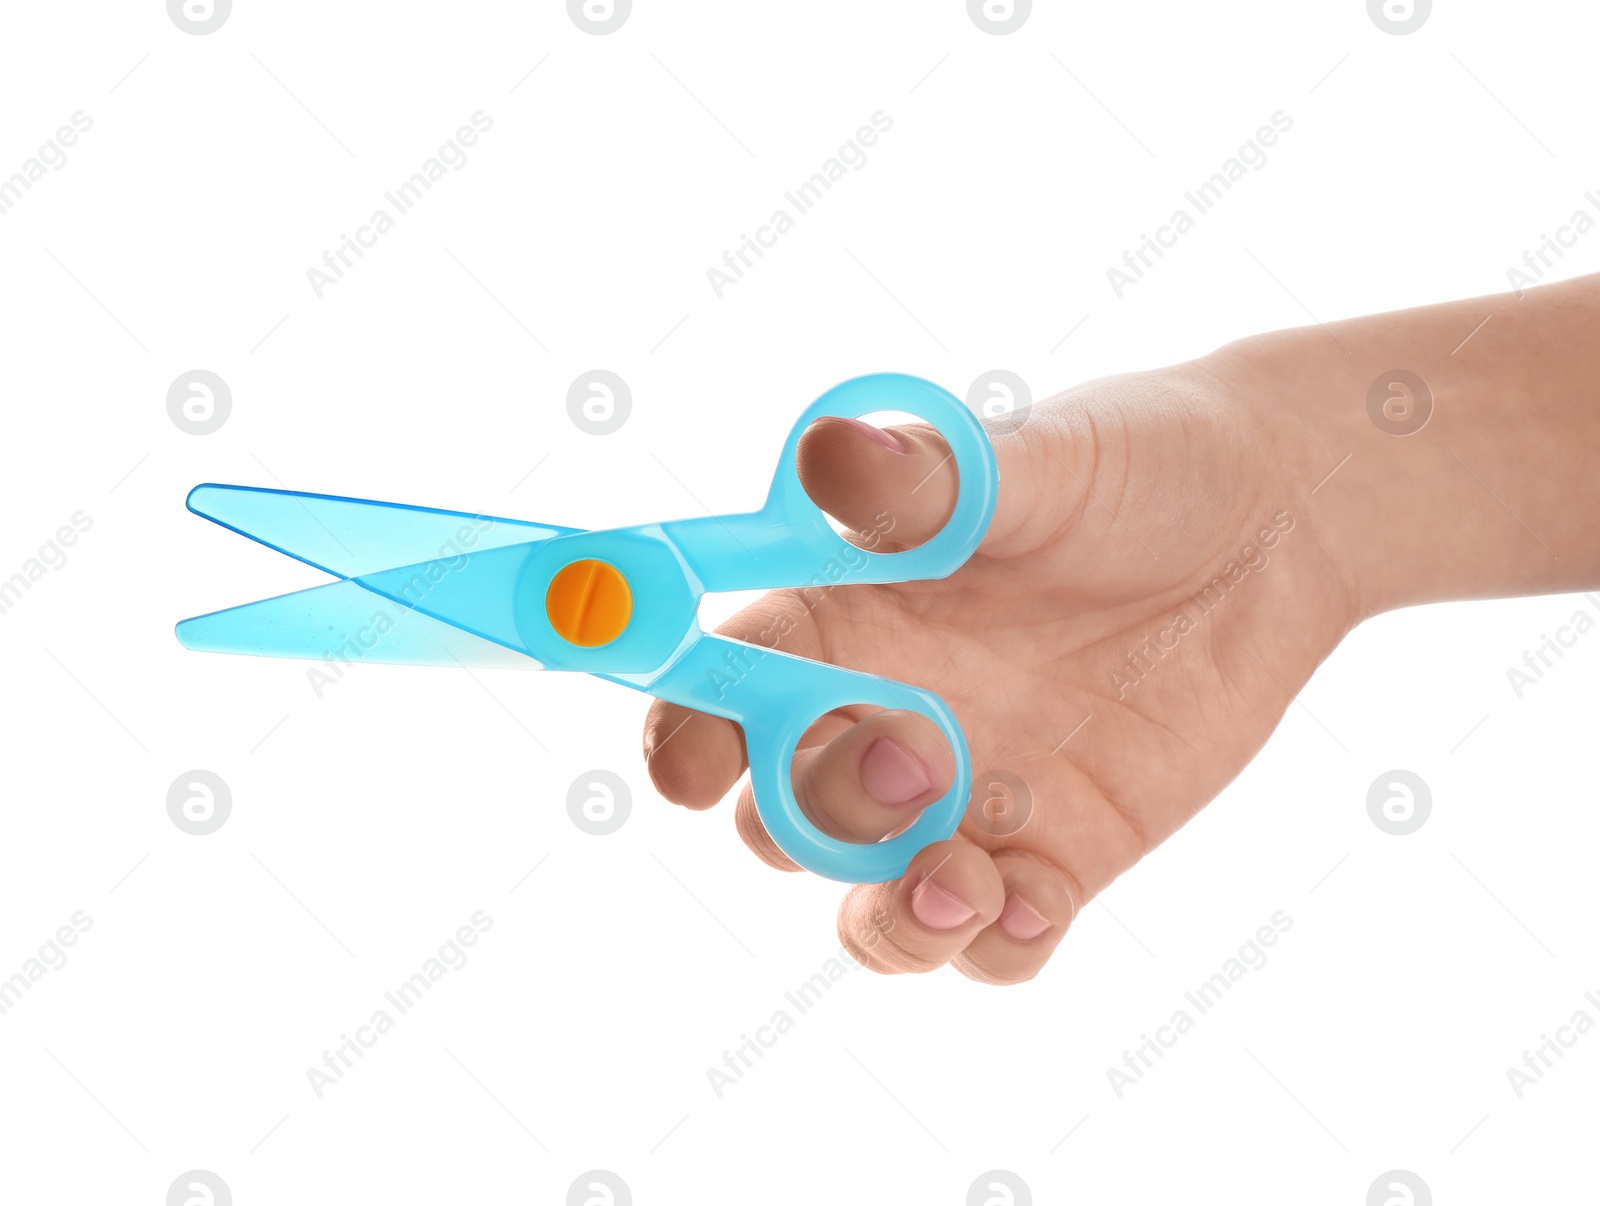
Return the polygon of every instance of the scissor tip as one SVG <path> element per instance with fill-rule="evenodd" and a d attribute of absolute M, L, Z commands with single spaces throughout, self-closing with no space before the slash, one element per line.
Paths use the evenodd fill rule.
<path fill-rule="evenodd" d="M 192 488 L 186 496 L 185 503 L 186 508 L 193 513 L 204 516 L 206 512 L 197 504 L 197 500 L 203 500 L 204 492 L 215 488 L 216 483 L 201 483 Z"/>

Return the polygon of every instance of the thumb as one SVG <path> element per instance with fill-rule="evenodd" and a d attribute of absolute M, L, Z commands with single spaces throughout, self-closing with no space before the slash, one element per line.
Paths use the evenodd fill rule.
<path fill-rule="evenodd" d="M 813 422 L 796 445 L 799 481 L 813 502 L 835 519 L 861 535 L 877 533 L 882 540 L 881 551 L 891 552 L 916 547 L 939 533 L 954 511 L 959 485 L 957 465 L 947 443 L 935 428 L 924 424 L 879 428 L 858 419 L 827 416 Z M 1030 478 L 1027 451 L 1018 436 L 991 434 L 1001 474 L 997 513 L 983 544 L 989 547 L 1019 526 L 1024 517 L 1021 488 Z"/>
<path fill-rule="evenodd" d="M 921 424 L 880 429 L 859 419 L 828 416 L 817 420 L 803 433 L 796 450 L 799 480 L 814 504 L 858 534 L 880 534 L 885 552 L 915 547 L 938 533 L 954 511 L 959 479 L 949 447 L 935 429 Z"/>

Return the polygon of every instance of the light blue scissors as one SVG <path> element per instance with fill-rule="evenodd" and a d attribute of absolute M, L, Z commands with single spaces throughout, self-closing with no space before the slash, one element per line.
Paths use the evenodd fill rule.
<path fill-rule="evenodd" d="M 882 882 L 901 876 L 916 851 L 955 832 L 968 800 L 972 770 L 963 732 L 947 704 L 928 690 L 701 631 L 696 608 L 705 592 L 897 582 L 948 577 L 971 556 L 989 526 L 997 500 L 998 472 L 992 446 L 975 416 L 946 390 L 914 376 L 879 373 L 848 380 L 825 393 L 802 414 L 788 437 L 766 503 L 756 512 L 590 531 L 400 504 L 232 485 L 200 484 L 187 496 L 189 510 L 338 577 L 340 581 L 184 620 L 175 629 L 183 646 L 202 651 L 408 664 L 539 667 L 591 673 L 668 701 L 732 720 L 744 729 L 755 802 L 776 845 L 802 867 L 843 882 Z M 800 485 L 796 464 L 797 442 L 810 423 L 823 416 L 855 418 L 883 409 L 907 412 L 937 427 L 950 446 L 960 480 L 954 512 L 943 529 L 919 547 L 897 552 L 868 551 L 840 536 Z M 792 790 L 790 766 L 798 741 L 811 723 L 832 709 L 853 703 L 916 711 L 938 726 L 955 755 L 954 785 L 905 831 L 877 843 L 848 843 L 821 832 L 806 818 Z"/>

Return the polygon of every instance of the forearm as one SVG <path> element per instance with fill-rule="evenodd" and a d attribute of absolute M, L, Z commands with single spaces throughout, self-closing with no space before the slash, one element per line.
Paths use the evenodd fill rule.
<path fill-rule="evenodd" d="M 1600 279 L 1599 275 L 1541 288 L 1273 333 L 1230 344 L 1199 363 L 1228 384 L 1271 434 L 1292 481 L 1304 481 L 1303 513 L 1334 564 L 1340 566 L 1360 616 L 1420 602 L 1600 588 Z"/>

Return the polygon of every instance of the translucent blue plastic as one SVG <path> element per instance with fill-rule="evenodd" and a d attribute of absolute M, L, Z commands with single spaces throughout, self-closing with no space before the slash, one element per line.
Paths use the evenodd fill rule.
<path fill-rule="evenodd" d="M 916 851 L 953 833 L 965 810 L 972 778 L 962 729 L 941 698 L 921 688 L 705 633 L 695 615 L 706 592 L 789 587 L 831 587 L 942 578 L 956 571 L 976 549 L 992 519 L 999 481 L 993 451 L 979 422 L 954 396 L 928 381 L 895 373 L 848 380 L 823 395 L 800 416 L 787 440 L 766 503 L 756 512 L 588 531 L 397 504 L 235 486 L 201 485 L 188 496 L 190 510 L 339 577 L 339 582 L 185 620 L 176 627 L 181 643 L 205 651 L 439 665 L 514 665 L 589 672 L 680 705 L 732 719 L 744 728 L 756 805 L 774 842 L 796 863 L 820 875 L 846 882 L 880 882 L 899 877 Z M 839 536 L 799 483 L 795 453 L 801 433 L 820 416 L 858 417 L 879 410 L 907 411 L 937 428 L 951 447 L 960 482 L 954 512 L 941 532 L 915 549 L 891 553 L 867 551 Z M 880 843 L 849 843 L 816 830 L 794 797 L 789 766 L 804 730 L 823 714 L 850 703 L 916 711 L 938 727 L 954 753 L 957 772 L 952 787 L 905 831 Z M 626 578 L 633 594 L 633 614 L 618 638 L 594 648 L 570 644 L 552 628 L 544 603 L 551 580 L 564 567 L 585 558 L 608 562 Z"/>

